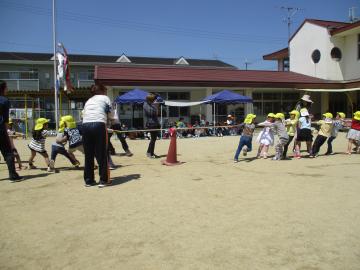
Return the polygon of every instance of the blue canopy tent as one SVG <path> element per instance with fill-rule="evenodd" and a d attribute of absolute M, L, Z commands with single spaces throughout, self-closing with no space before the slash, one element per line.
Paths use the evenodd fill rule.
<path fill-rule="evenodd" d="M 216 124 L 216 104 L 228 104 L 247 103 L 251 103 L 253 102 L 252 98 L 235 93 L 229 90 L 223 90 L 215 94 L 211 95 L 210 95 L 204 98 L 203 101 L 205 101 L 205 104 L 213 104 L 214 112 L 214 127 Z"/>
<path fill-rule="evenodd" d="M 146 100 L 146 98 L 149 94 L 149 92 L 139 89 L 134 89 L 122 95 L 117 97 L 114 101 L 115 103 L 120 104 L 131 104 L 132 106 L 132 120 L 131 124 L 133 127 L 134 111 L 134 105 L 136 104 L 140 105 L 144 103 Z M 163 103 L 163 99 L 159 96 L 158 97 L 157 95 L 156 102 L 161 103 Z M 162 127 L 162 107 L 161 109 L 161 129 Z"/>
<path fill-rule="evenodd" d="M 122 95 L 117 97 L 115 100 L 116 103 L 121 104 L 142 104 L 146 101 L 146 97 L 147 97 L 149 93 L 143 90 L 139 89 L 134 89 Z M 163 100 L 159 95 L 156 100 L 158 102 L 163 102 Z"/>

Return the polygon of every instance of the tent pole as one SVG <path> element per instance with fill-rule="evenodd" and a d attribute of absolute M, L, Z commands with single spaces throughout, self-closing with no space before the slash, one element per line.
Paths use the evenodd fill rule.
<path fill-rule="evenodd" d="M 132 117 L 131 124 L 131 128 L 134 128 L 134 104 L 132 104 Z"/>
<path fill-rule="evenodd" d="M 215 136 L 215 132 L 216 120 L 216 113 L 215 109 L 216 109 L 215 105 L 215 101 L 213 104 L 214 116 L 213 122 L 214 130 L 214 134 Z"/>
<path fill-rule="evenodd" d="M 27 139 L 28 135 L 28 121 L 27 106 L 27 95 L 26 93 L 24 97 L 25 99 L 25 136 Z"/>
<path fill-rule="evenodd" d="M 161 115 L 160 113 L 161 117 L 161 121 L 160 126 L 161 124 L 160 130 L 161 132 L 160 137 L 162 140 L 163 136 L 163 129 L 162 131 L 163 127 L 163 115 L 162 108 L 162 104 L 160 104 L 160 108 L 161 112 L 160 111 Z"/>

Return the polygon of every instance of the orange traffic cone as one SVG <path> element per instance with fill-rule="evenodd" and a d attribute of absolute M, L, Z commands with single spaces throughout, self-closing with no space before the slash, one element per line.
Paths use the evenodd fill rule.
<path fill-rule="evenodd" d="M 162 163 L 164 165 L 170 166 L 177 165 L 181 164 L 181 162 L 177 161 L 177 157 L 176 142 L 177 133 L 175 128 L 170 128 L 170 139 L 171 139 L 167 156 L 166 160 L 163 160 Z"/>

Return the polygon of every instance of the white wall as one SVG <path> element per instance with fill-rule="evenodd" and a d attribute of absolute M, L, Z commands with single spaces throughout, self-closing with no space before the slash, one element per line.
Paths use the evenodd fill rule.
<path fill-rule="evenodd" d="M 360 77 L 360 61 L 358 58 L 358 34 L 360 34 L 360 30 L 358 30 L 358 31 L 350 35 L 341 38 L 345 40 L 345 45 L 343 55 L 344 62 L 343 66 L 344 72 L 344 79 L 346 80 L 359 79 Z"/>
<path fill-rule="evenodd" d="M 343 53 L 345 50 L 345 43 L 343 38 L 330 40 L 330 36 L 327 29 L 307 22 L 303 26 L 290 42 L 290 71 L 299 73 L 315 77 L 332 80 L 343 80 L 344 78 L 343 72 L 341 66 L 345 60 L 344 56 L 339 62 L 332 59 L 330 54 L 331 50 L 334 46 L 338 47 Z M 312 52 L 317 49 L 321 52 L 321 57 L 319 63 L 315 64 L 311 58 Z"/>

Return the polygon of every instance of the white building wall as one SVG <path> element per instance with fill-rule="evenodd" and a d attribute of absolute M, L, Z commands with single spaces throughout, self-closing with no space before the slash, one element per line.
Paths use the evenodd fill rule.
<path fill-rule="evenodd" d="M 344 78 L 346 80 L 359 79 L 360 77 L 360 61 L 358 58 L 358 35 L 360 34 L 360 30 L 358 30 L 358 31 L 350 35 L 344 36 L 346 37 L 341 37 L 345 42 L 344 50 L 343 52 L 343 56 L 344 62 L 343 60 Z"/>
<path fill-rule="evenodd" d="M 341 66 L 344 61 L 344 57 L 339 61 L 332 60 L 330 53 L 332 48 L 338 47 L 343 53 L 345 45 L 344 39 L 338 39 L 330 40 L 330 36 L 327 29 L 307 22 L 303 26 L 290 42 L 290 71 L 324 79 L 335 80 L 341 80 L 345 79 L 341 70 Z M 312 60 L 311 56 L 314 50 L 320 50 L 321 56 L 320 60 L 316 65 Z"/>

